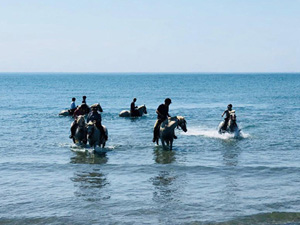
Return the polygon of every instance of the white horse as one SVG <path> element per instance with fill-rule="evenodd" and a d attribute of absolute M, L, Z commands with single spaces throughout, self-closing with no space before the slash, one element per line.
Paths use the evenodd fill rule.
<path fill-rule="evenodd" d="M 95 148 L 96 150 L 96 147 L 101 147 L 102 144 L 102 148 L 104 148 L 106 143 L 106 140 L 97 127 L 95 122 L 90 121 L 87 125 L 87 138 L 90 146 Z M 107 128 L 103 125 L 102 125 L 105 132 L 106 136 L 108 136 L 108 132 Z"/>
<path fill-rule="evenodd" d="M 161 141 L 163 148 L 166 148 L 166 145 L 169 146 L 169 149 L 172 150 L 173 143 L 175 132 L 175 128 L 180 128 L 185 132 L 187 132 L 186 121 L 184 117 L 180 116 L 176 116 L 174 117 L 170 117 L 163 122 L 162 123 L 160 126 L 159 137 Z M 157 145 L 158 143 L 158 138 L 156 141 Z"/>
<path fill-rule="evenodd" d="M 73 142 L 81 145 L 82 144 L 86 144 L 86 136 L 87 132 L 85 120 L 84 116 L 80 115 L 76 120 L 77 126 L 75 133 L 73 137 Z"/>
<path fill-rule="evenodd" d="M 140 117 L 144 114 L 147 114 L 147 110 L 145 105 L 143 105 L 139 107 L 136 109 L 138 111 L 138 115 L 136 116 Z M 120 112 L 119 115 L 121 117 L 131 117 L 130 110 L 124 110 Z"/>
<path fill-rule="evenodd" d="M 238 126 L 236 122 L 236 119 L 235 110 L 229 111 L 230 115 L 227 127 L 225 127 L 225 121 L 223 121 L 219 124 L 218 129 L 219 134 L 226 133 L 234 134 L 235 137 L 239 136 L 241 131 Z"/>
<path fill-rule="evenodd" d="M 74 114 L 69 111 L 71 110 L 62 110 L 59 114 L 59 116 L 71 116 Z"/>

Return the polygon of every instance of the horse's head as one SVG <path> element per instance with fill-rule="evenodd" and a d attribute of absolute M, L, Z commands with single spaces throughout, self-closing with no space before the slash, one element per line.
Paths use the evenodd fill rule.
<path fill-rule="evenodd" d="M 89 121 L 91 122 L 87 123 L 87 133 L 89 139 L 89 136 L 92 136 L 94 131 L 95 122 Z"/>
<path fill-rule="evenodd" d="M 95 108 L 93 107 L 97 108 L 97 111 L 102 112 L 103 112 L 103 110 L 100 104 L 101 103 L 96 103 L 92 105 L 91 104 L 91 108 Z"/>
<path fill-rule="evenodd" d="M 230 114 L 230 120 L 235 121 L 236 121 L 236 119 L 235 110 L 233 110 L 229 112 Z"/>
<path fill-rule="evenodd" d="M 147 110 L 145 105 L 141 105 L 143 106 L 139 106 L 137 109 L 141 117 L 143 114 L 147 114 Z"/>
<path fill-rule="evenodd" d="M 147 114 L 147 110 L 145 105 L 143 105 L 144 109 L 144 114 Z"/>
<path fill-rule="evenodd" d="M 79 127 L 84 127 L 85 125 L 85 120 L 84 116 L 80 115 L 79 115 L 76 120 L 77 123 Z"/>
<path fill-rule="evenodd" d="M 177 116 L 178 122 L 178 124 L 177 128 L 179 128 L 179 127 L 185 132 L 187 132 L 187 128 L 186 125 L 187 123 L 184 117 L 180 116 Z"/>

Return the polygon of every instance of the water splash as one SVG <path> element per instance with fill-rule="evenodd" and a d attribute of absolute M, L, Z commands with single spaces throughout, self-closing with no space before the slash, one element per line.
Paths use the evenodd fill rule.
<path fill-rule="evenodd" d="M 195 136 L 201 136 L 210 138 L 223 139 L 221 140 L 236 139 L 240 139 L 249 138 L 250 136 L 250 135 L 241 131 L 239 136 L 237 137 L 233 134 L 226 133 L 222 134 L 219 134 L 217 130 L 218 129 L 212 129 L 197 127 L 193 127 L 188 129 L 188 132 L 187 132 L 182 135 Z"/>

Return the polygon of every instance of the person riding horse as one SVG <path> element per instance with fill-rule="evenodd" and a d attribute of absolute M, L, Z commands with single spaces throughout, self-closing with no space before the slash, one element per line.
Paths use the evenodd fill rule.
<path fill-rule="evenodd" d="M 220 129 L 225 130 L 226 130 L 228 126 L 228 124 L 230 117 L 230 112 L 232 109 L 232 104 L 230 104 L 227 106 L 227 110 L 224 111 L 222 115 L 222 118 L 225 114 L 224 123 L 224 124 L 222 128 Z"/>
<path fill-rule="evenodd" d="M 78 117 L 78 116 L 87 114 L 87 112 L 85 108 L 81 106 L 83 105 L 83 104 L 79 106 L 78 106 L 74 112 L 73 114 L 74 120 L 71 125 L 70 131 L 71 129 L 71 135 L 68 137 L 72 139 L 76 131 L 78 125 L 76 121 Z"/>
<path fill-rule="evenodd" d="M 130 116 L 133 117 L 139 116 L 139 113 L 137 109 L 139 107 L 135 106 L 135 103 L 137 99 L 135 98 L 134 98 L 131 104 L 130 109 Z"/>
<path fill-rule="evenodd" d="M 72 101 L 70 107 L 70 109 L 68 110 L 71 116 L 72 114 L 73 116 L 73 114 L 77 107 L 76 106 L 76 102 L 75 104 L 76 98 L 74 97 L 73 96 Z"/>
<path fill-rule="evenodd" d="M 102 125 L 101 122 L 102 121 L 101 114 L 98 113 L 98 110 L 99 106 L 97 105 L 92 105 L 91 107 L 92 111 L 88 114 L 87 121 L 87 123 L 91 121 L 96 121 L 96 125 L 97 127 L 100 131 L 102 135 L 104 135 L 105 140 L 109 139 L 108 138 Z"/>
<path fill-rule="evenodd" d="M 169 111 L 169 105 L 172 103 L 170 98 L 166 98 L 165 101 L 165 103 L 160 105 L 159 106 L 156 111 L 157 115 L 157 119 L 154 127 L 153 138 L 153 140 L 151 141 L 155 142 L 159 135 L 159 128 L 162 122 L 168 118 L 169 116 L 170 118 Z M 174 138 L 176 139 L 177 138 L 174 134 Z"/>
<path fill-rule="evenodd" d="M 85 103 L 86 105 L 86 98 L 88 97 L 85 96 L 81 97 L 83 98 L 82 103 Z"/>

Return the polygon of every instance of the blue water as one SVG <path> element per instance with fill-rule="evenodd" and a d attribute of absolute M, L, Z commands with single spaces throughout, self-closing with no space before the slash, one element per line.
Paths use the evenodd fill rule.
<path fill-rule="evenodd" d="M 300 114 L 300 74 L 57 74 L 5 74 L 0 74 L 1 126 L 0 143 L 0 224 L 300 224 L 300 132 L 299 128 Z M 108 128 L 109 136 L 107 147 L 110 151 L 104 156 L 94 155 L 91 150 L 76 147 L 68 137 L 72 119 L 67 117 L 59 117 L 58 113 L 69 106 L 72 97 L 76 97 L 78 104 L 83 95 L 87 95 L 87 104 L 100 103 L 104 111 L 102 115 L 103 124 Z M 188 132 L 176 131 L 178 139 L 174 141 L 174 151 L 167 151 L 152 143 L 152 130 L 156 117 L 155 110 L 167 97 L 171 97 L 170 114 L 184 116 L 187 121 Z M 232 103 L 237 115 L 238 124 L 242 130 L 242 136 L 236 139 L 229 135 L 218 135 L 217 126 L 222 120 L 221 115 L 228 103 Z M 121 110 L 128 109 L 133 97 L 137 97 L 137 105 L 146 104 L 148 112 L 146 116 L 137 119 L 121 118 L 117 116 Z"/>

